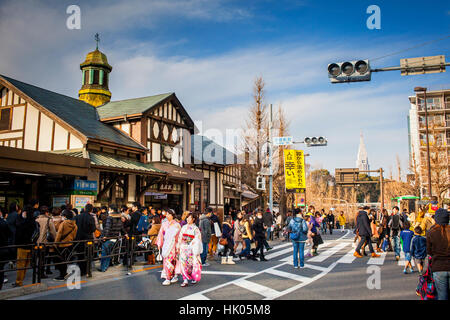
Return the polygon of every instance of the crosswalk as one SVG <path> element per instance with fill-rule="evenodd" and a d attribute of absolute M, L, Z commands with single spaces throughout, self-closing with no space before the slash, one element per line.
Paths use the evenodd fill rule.
<path fill-rule="evenodd" d="M 231 270 L 226 272 L 218 271 L 203 271 L 204 275 L 211 274 L 224 274 L 238 277 L 233 280 L 184 297 L 179 300 L 206 300 L 213 299 L 207 296 L 219 289 L 229 286 L 236 286 L 245 291 L 261 297 L 262 300 L 272 300 L 283 296 L 300 288 L 304 287 L 328 274 L 337 266 L 341 264 L 347 265 L 355 263 L 381 266 L 386 262 L 387 252 L 380 253 L 380 257 L 376 258 L 368 258 L 358 259 L 353 255 L 355 248 L 349 248 L 353 242 L 353 237 L 349 231 L 339 239 L 326 241 L 319 248 L 319 255 L 305 259 L 305 264 L 303 268 L 297 269 L 290 269 L 293 265 L 293 258 L 292 254 L 293 250 L 291 243 L 284 243 L 274 247 L 265 257 L 276 264 L 255 273 L 243 272 L 234 272 Z M 264 284 L 257 280 L 261 278 L 266 278 L 281 279 L 288 280 L 291 285 L 287 288 L 283 289 L 271 287 L 270 282 Z M 397 264 L 402 267 L 405 263 L 403 252 Z"/>

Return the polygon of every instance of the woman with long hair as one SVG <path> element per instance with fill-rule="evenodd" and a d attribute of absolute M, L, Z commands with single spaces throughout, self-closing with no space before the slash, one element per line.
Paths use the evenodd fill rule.
<path fill-rule="evenodd" d="M 192 284 L 199 282 L 201 278 L 202 265 L 200 255 L 203 249 L 200 230 L 195 223 L 199 217 L 196 214 L 188 212 L 186 216 L 186 224 L 181 229 L 179 233 L 176 248 L 178 259 L 178 264 L 183 280 L 181 287 L 187 287 L 190 279 Z"/>
<path fill-rule="evenodd" d="M 241 251 L 245 249 L 245 243 L 243 239 L 242 234 L 239 227 L 245 213 L 245 211 L 241 211 L 237 213 L 237 218 L 234 224 L 234 232 L 233 236 L 234 244 L 234 252 L 237 252 L 237 249 L 240 243 L 242 249 Z"/>
<path fill-rule="evenodd" d="M 179 223 L 175 219 L 176 216 L 174 210 L 168 209 L 166 217 L 166 221 L 162 223 L 161 228 L 158 234 L 157 243 L 158 248 L 161 252 L 163 259 L 163 272 L 161 273 L 161 277 L 166 279 L 162 284 L 166 286 L 178 281 L 177 277 L 175 273 L 176 261 L 176 245 L 178 240 L 178 236 L 181 228 Z"/>

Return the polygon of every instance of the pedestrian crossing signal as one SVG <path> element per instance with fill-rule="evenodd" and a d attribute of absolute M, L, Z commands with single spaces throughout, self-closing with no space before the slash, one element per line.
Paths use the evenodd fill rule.
<path fill-rule="evenodd" d="M 257 176 L 256 185 L 256 189 L 259 190 L 264 190 L 266 189 L 265 184 L 265 180 L 264 176 Z"/>

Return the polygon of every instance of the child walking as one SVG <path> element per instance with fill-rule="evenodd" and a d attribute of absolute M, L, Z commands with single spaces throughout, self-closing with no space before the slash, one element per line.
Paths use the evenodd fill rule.
<path fill-rule="evenodd" d="M 411 256 L 413 257 L 418 269 L 419 274 L 421 275 L 423 271 L 424 258 L 425 260 L 427 253 L 426 239 L 425 237 L 421 235 L 423 231 L 421 227 L 417 225 L 414 229 L 415 236 L 412 240 L 411 249 Z"/>
<path fill-rule="evenodd" d="M 401 239 L 403 244 L 403 251 L 405 255 L 405 262 L 406 260 L 405 266 L 403 272 L 404 274 L 413 272 L 413 270 L 411 262 L 411 245 L 412 239 L 414 235 L 414 232 L 409 229 L 411 224 L 407 221 L 405 221 L 404 224 L 404 230 L 401 231 L 400 236 Z"/>
<path fill-rule="evenodd" d="M 311 220 L 311 216 L 310 215 L 306 215 L 305 218 L 305 220 L 307 223 L 308 228 L 306 246 L 308 246 L 309 247 L 306 257 L 312 257 L 312 248 L 313 244 L 312 233 L 311 229 L 312 231 L 313 224 Z"/>

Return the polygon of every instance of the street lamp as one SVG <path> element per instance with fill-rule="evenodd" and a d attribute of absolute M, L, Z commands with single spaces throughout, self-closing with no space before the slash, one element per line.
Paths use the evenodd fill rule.
<path fill-rule="evenodd" d="M 424 93 L 425 113 L 425 118 L 426 134 L 427 154 L 428 177 L 428 194 L 431 199 L 432 193 L 431 176 L 430 155 L 429 142 L 428 121 L 426 94 L 427 89 L 423 87 L 415 87 L 414 90 L 416 93 L 416 103 L 418 102 L 418 98 L 417 93 L 422 92 Z"/>

